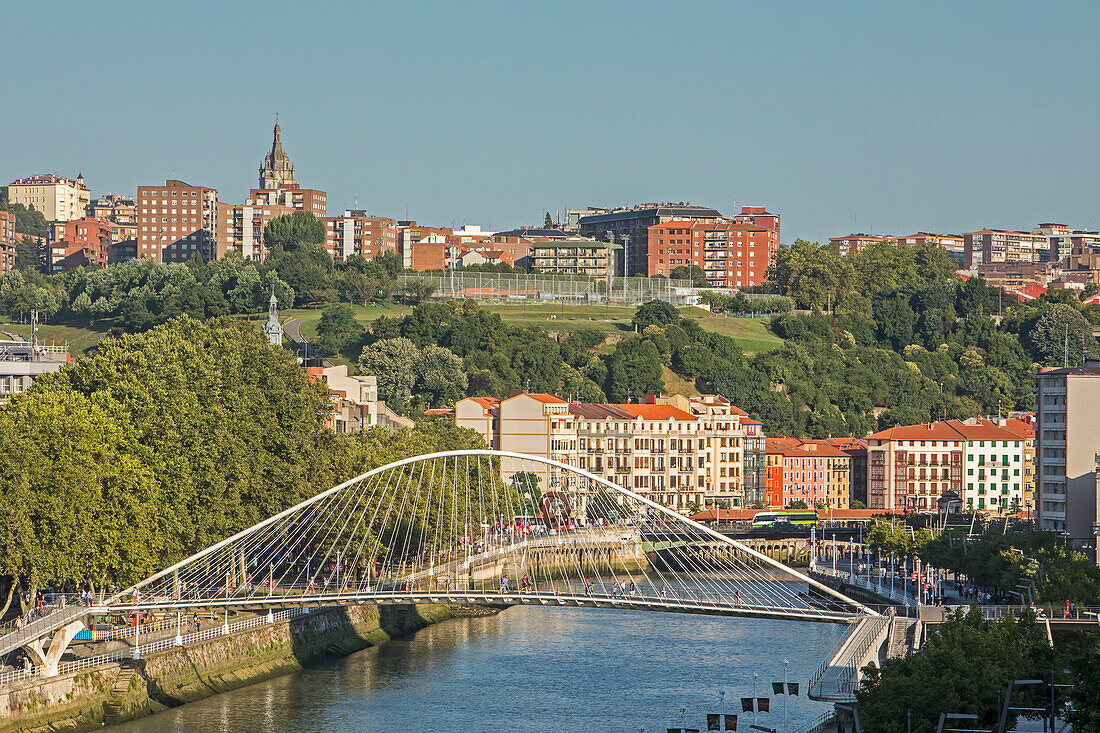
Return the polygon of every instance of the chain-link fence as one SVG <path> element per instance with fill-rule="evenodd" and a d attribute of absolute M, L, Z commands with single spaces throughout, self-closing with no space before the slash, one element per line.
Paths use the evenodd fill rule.
<path fill-rule="evenodd" d="M 656 278 L 593 278 L 571 275 L 471 272 L 465 273 L 459 270 L 445 273 L 405 274 L 401 276 L 401 289 L 418 290 L 431 287 L 433 297 L 471 298 L 476 300 L 513 302 L 534 301 L 606 302 L 632 304 L 651 300 L 663 300 L 676 304 L 689 304 L 696 300 L 699 291 L 687 280 L 671 280 Z"/>

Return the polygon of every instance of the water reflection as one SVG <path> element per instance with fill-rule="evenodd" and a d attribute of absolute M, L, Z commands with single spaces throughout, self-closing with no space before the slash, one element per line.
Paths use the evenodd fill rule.
<path fill-rule="evenodd" d="M 770 681 L 783 680 L 783 658 L 790 660 L 789 680 L 801 682 L 801 697 L 789 697 L 791 731 L 800 730 L 824 708 L 804 698 L 806 679 L 844 629 L 833 625 L 612 610 L 516 607 L 496 617 L 454 620 L 425 629 L 410 639 L 403 639 L 298 673 L 204 700 L 116 728 L 121 733 L 164 731 L 171 733 L 230 733 L 238 731 L 502 731 L 560 733 L 580 731 L 658 731 L 679 723 L 679 707 L 688 708 L 691 727 L 702 727 L 705 712 L 718 712 L 719 690 L 726 689 L 730 713 L 737 698 L 752 694 L 752 672 L 760 673 L 758 695 L 770 695 Z M 759 722 L 782 729 L 783 697 L 773 698 L 771 714 Z"/>

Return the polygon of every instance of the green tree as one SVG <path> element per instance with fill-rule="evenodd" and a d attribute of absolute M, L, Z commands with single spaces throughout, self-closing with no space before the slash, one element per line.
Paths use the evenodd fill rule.
<path fill-rule="evenodd" d="M 42 270 L 43 266 L 41 249 L 30 236 L 25 235 L 17 237 L 16 250 L 16 261 L 15 268 L 24 270 Z"/>
<path fill-rule="evenodd" d="M 344 304 L 336 304 L 327 307 L 323 310 L 317 328 L 318 335 L 330 334 L 338 340 L 342 340 L 363 330 L 355 319 L 351 308 Z"/>
<path fill-rule="evenodd" d="M 681 319 L 678 310 L 668 302 L 660 300 L 651 300 L 638 307 L 633 315 L 632 322 L 634 328 L 640 331 L 651 325 L 669 325 L 678 323 Z"/>
<path fill-rule="evenodd" d="M 309 245 L 323 245 L 325 238 L 324 224 L 320 221 L 311 212 L 298 211 L 274 218 L 267 223 L 264 230 L 264 241 L 270 253 L 279 250 L 290 252 Z"/>
<path fill-rule="evenodd" d="M 608 382 L 605 392 L 613 402 L 624 402 L 629 398 L 636 401 L 642 400 L 645 396 L 664 393 L 660 355 L 655 345 L 651 341 L 640 339 L 631 339 L 618 344 L 611 357 L 607 376 Z"/>
<path fill-rule="evenodd" d="M 554 228 L 555 225 L 551 214 L 547 212 L 544 219 L 544 227 L 548 229 Z"/>
<path fill-rule="evenodd" d="M 1073 306 L 1059 303 L 1047 306 L 1041 313 L 1030 330 L 1028 340 L 1031 353 L 1036 362 L 1049 366 L 1061 366 L 1065 360 L 1070 366 L 1082 365 L 1084 357 L 1096 355 L 1096 341 L 1092 334 L 1092 328 L 1087 319 Z"/>
<path fill-rule="evenodd" d="M 423 397 L 428 404 L 435 406 L 451 404 L 464 397 L 468 383 L 461 359 L 445 347 L 431 345 L 424 348 L 417 363 L 417 394 Z"/>
<path fill-rule="evenodd" d="M 677 280 L 687 280 L 691 281 L 694 287 L 707 287 L 709 284 L 706 277 L 706 273 L 699 265 L 681 265 L 673 268 L 669 275 L 670 279 Z"/>
<path fill-rule="evenodd" d="M 289 351 L 271 345 L 252 323 L 230 318 L 215 318 L 203 323 L 184 315 L 145 333 L 101 340 L 95 354 L 35 380 L 31 393 L 49 395 L 75 392 L 99 406 L 125 431 L 110 441 L 124 455 L 106 460 L 126 468 L 128 455 L 155 476 L 156 540 L 145 550 L 156 556 L 150 562 L 160 567 L 215 542 L 337 482 L 334 469 L 322 448 L 332 440 L 323 423 L 329 408 L 328 394 L 311 384 Z M 105 526 L 111 531 L 119 531 L 118 522 L 127 521 L 125 512 Z M 138 506 L 146 501 L 129 491 Z M 137 564 L 137 573 L 149 566 Z"/>
<path fill-rule="evenodd" d="M 421 356 L 420 351 L 413 342 L 406 338 L 393 338 L 380 340 L 364 348 L 359 359 L 359 369 L 361 373 L 375 375 L 377 379 L 379 396 L 393 410 L 403 413 L 409 410 L 417 377 L 417 366 Z"/>
<path fill-rule="evenodd" d="M 958 612 L 947 620 L 938 633 L 931 635 L 920 652 L 909 656 L 891 658 L 879 669 L 869 665 L 856 696 L 863 730 L 884 733 L 904 733 L 911 710 L 913 733 L 934 733 L 941 713 L 973 713 L 980 717 L 975 727 L 988 728 L 996 722 L 999 698 L 1009 681 L 1023 678 L 1042 679 L 1048 674 L 1053 655 L 1045 635 L 1036 625 L 1032 614 L 993 621 L 985 621 L 980 609 L 974 608 L 968 613 Z M 1039 688 L 1017 687 L 1013 693 L 1013 702 L 1022 707 L 1042 707 L 1045 691 Z"/>

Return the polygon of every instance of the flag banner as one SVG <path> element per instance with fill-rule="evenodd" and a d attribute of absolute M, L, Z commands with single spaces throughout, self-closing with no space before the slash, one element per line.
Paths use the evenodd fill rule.
<path fill-rule="evenodd" d="M 787 684 L 788 690 L 788 694 L 796 696 L 799 694 L 799 683 L 793 682 Z"/>
<path fill-rule="evenodd" d="M 720 714 L 706 714 L 707 724 L 707 731 L 720 731 Z"/>
<path fill-rule="evenodd" d="M 757 708 L 759 712 L 769 712 L 770 698 L 763 697 L 765 698 L 757 698 Z"/>
<path fill-rule="evenodd" d="M 779 695 L 784 694 L 784 683 L 780 682 L 773 682 L 772 684 L 773 690 L 773 694 Z"/>
<path fill-rule="evenodd" d="M 726 714 L 724 722 L 726 732 L 727 731 L 732 731 L 736 732 L 737 728 L 738 716 L 734 715 Z"/>
<path fill-rule="evenodd" d="M 753 698 L 741 698 L 742 712 L 753 712 L 754 708 L 753 702 Z"/>

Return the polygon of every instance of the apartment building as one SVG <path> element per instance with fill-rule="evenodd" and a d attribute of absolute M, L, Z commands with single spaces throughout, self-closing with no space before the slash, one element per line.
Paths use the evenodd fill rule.
<path fill-rule="evenodd" d="M 615 253 L 622 249 L 622 245 L 603 242 L 597 240 L 579 237 L 533 243 L 530 248 L 530 260 L 533 268 L 540 272 L 582 275 L 597 278 L 608 278 L 617 276 Z"/>
<path fill-rule="evenodd" d="M 866 505 L 867 499 L 867 466 L 868 460 L 867 445 L 863 440 L 852 437 L 842 437 L 840 438 L 828 438 L 820 441 L 844 452 L 850 458 L 849 473 L 850 480 L 849 487 L 849 502 L 859 501 Z"/>
<path fill-rule="evenodd" d="M 33 207 L 42 213 L 46 221 L 67 221 L 84 217 L 90 198 L 90 193 L 81 173 L 74 179 L 51 174 L 32 176 L 14 181 L 8 185 L 8 199 L 10 204 L 21 204 L 28 208 Z"/>
<path fill-rule="evenodd" d="M 787 438 L 768 438 L 767 443 L 767 504 L 769 508 L 783 508 L 794 502 L 803 502 L 808 508 L 823 507 L 837 509 L 849 509 L 851 487 L 850 482 L 851 458 L 848 454 L 824 441 L 806 440 Z"/>
<path fill-rule="evenodd" d="M 65 273 L 82 266 L 106 266 L 111 261 L 111 249 L 113 244 L 110 223 L 94 218 L 80 218 L 51 226 L 54 236 L 47 247 L 49 270 L 51 274 Z"/>
<path fill-rule="evenodd" d="M 89 218 L 104 220 L 115 220 L 121 223 L 136 224 L 138 215 L 136 202 L 132 197 L 108 193 L 90 201 L 85 210 L 85 215 Z"/>
<path fill-rule="evenodd" d="M 913 235 L 901 236 L 894 239 L 897 243 L 911 246 L 934 245 L 942 246 L 961 265 L 964 259 L 965 240 L 962 235 L 948 234 L 938 234 L 926 232 L 919 232 Z"/>
<path fill-rule="evenodd" d="M 1041 262 L 1061 262 L 1075 254 L 1092 253 L 1100 249 L 1100 231 L 1074 230 L 1067 225 L 1049 222 L 1041 224 L 1032 232 L 1045 236 L 1048 243 L 1047 249 L 1039 253 Z"/>
<path fill-rule="evenodd" d="M 747 222 L 722 221 L 711 223 L 684 221 L 671 221 L 650 227 L 648 231 L 649 248 L 647 276 L 659 274 L 668 277 L 676 267 L 696 265 L 703 269 L 710 287 L 718 289 L 733 289 L 762 284 L 779 244 L 779 231 Z"/>
<path fill-rule="evenodd" d="M 604 404 L 570 403 L 553 395 L 518 392 L 508 399 L 470 398 L 457 402 L 455 412 L 457 425 L 478 431 L 489 445 L 504 450 L 543 456 L 579 468 L 680 511 L 711 505 L 742 507 L 746 489 L 744 462 L 747 435 L 760 436 L 759 423 L 748 418 L 721 396 L 649 397 L 645 404 Z M 561 486 L 565 478 L 557 471 L 541 467 L 536 469 L 544 488 Z M 753 480 L 763 484 L 763 452 L 753 455 Z M 581 488 L 570 485 L 572 492 Z"/>
<path fill-rule="evenodd" d="M 1024 437 L 989 420 L 969 419 L 896 427 L 868 436 L 868 508 L 897 511 L 936 510 L 940 496 L 950 490 L 959 496 L 965 505 L 979 511 L 996 514 L 1013 513 L 1024 507 L 1025 454 Z"/>
<path fill-rule="evenodd" d="M 1096 477 L 1100 459 L 1100 362 L 1089 360 L 1083 368 L 1042 368 L 1037 375 L 1035 439 L 1036 468 L 1036 518 L 1041 529 L 1062 533 L 1079 548 L 1096 547 L 1099 495 Z"/>
<path fill-rule="evenodd" d="M 264 239 L 264 233 L 267 223 L 276 218 L 292 213 L 294 210 L 286 206 L 269 203 L 261 198 L 249 199 L 243 204 L 234 204 L 223 202 L 217 202 L 217 221 L 215 237 L 216 243 L 215 247 L 216 257 L 220 259 L 231 253 L 241 254 L 245 259 L 262 261 L 267 255 Z"/>
<path fill-rule="evenodd" d="M 449 237 L 453 235 L 453 229 L 441 227 L 433 227 L 418 225 L 416 221 L 397 221 L 397 231 L 398 251 L 401 256 L 405 268 L 419 271 L 444 270 L 447 254 Z"/>
<path fill-rule="evenodd" d="M 17 236 L 15 230 L 16 217 L 13 213 L 0 209 L 0 276 L 15 268 L 16 258 Z"/>
<path fill-rule="evenodd" d="M 384 401 L 378 399 L 377 378 L 373 375 L 349 375 L 346 364 L 332 367 L 307 367 L 307 374 L 312 382 L 323 380 L 332 395 L 332 409 L 326 420 L 328 427 L 336 433 L 351 433 L 378 427 L 394 430 L 407 429 L 414 427 L 413 421 L 390 410 Z"/>
<path fill-rule="evenodd" d="M 292 211 L 301 211 L 312 213 L 317 219 L 322 219 L 327 216 L 327 192 L 319 190 L 302 188 L 296 184 L 283 184 L 277 188 L 271 189 L 251 189 L 248 198 L 253 202 L 286 207 Z"/>
<path fill-rule="evenodd" d="M 854 233 L 846 236 L 829 238 L 830 244 L 835 245 L 840 255 L 845 255 L 853 253 L 873 244 L 888 241 L 893 241 L 893 237 L 860 233 Z"/>
<path fill-rule="evenodd" d="M 615 209 L 607 213 L 596 214 L 579 218 L 578 225 L 581 237 L 604 242 L 612 242 L 622 245 L 622 249 L 616 251 L 615 275 L 631 276 L 637 274 L 645 275 L 649 270 L 649 227 L 673 221 L 689 221 L 713 224 L 723 217 L 717 209 L 687 204 L 665 204 L 647 203 L 628 208 Z"/>
<path fill-rule="evenodd" d="M 993 229 L 984 229 L 964 234 L 963 266 L 968 269 L 982 265 L 1002 263 L 1035 263 L 1041 261 L 1041 253 L 1045 250 L 1049 251 L 1049 242 L 1045 234 Z"/>
<path fill-rule="evenodd" d="M 499 428 L 501 399 L 493 397 L 471 397 L 456 402 L 454 410 L 456 424 L 460 427 L 473 430 L 483 437 L 488 448 L 496 450 L 501 450 Z"/>
<path fill-rule="evenodd" d="M 322 221 L 325 227 L 325 247 L 335 260 L 344 260 L 352 255 L 359 255 L 367 259 L 372 259 L 384 251 L 397 253 L 398 249 L 398 229 L 396 220 L 384 217 L 369 216 L 364 210 L 345 210 L 344 215 L 340 217 L 324 217 Z"/>
<path fill-rule="evenodd" d="M 162 262 L 184 262 L 195 256 L 210 259 L 216 255 L 217 191 L 213 188 L 191 185 L 179 180 L 168 179 L 163 186 L 138 186 L 138 233 L 135 252 L 138 257 L 157 259 Z"/>

